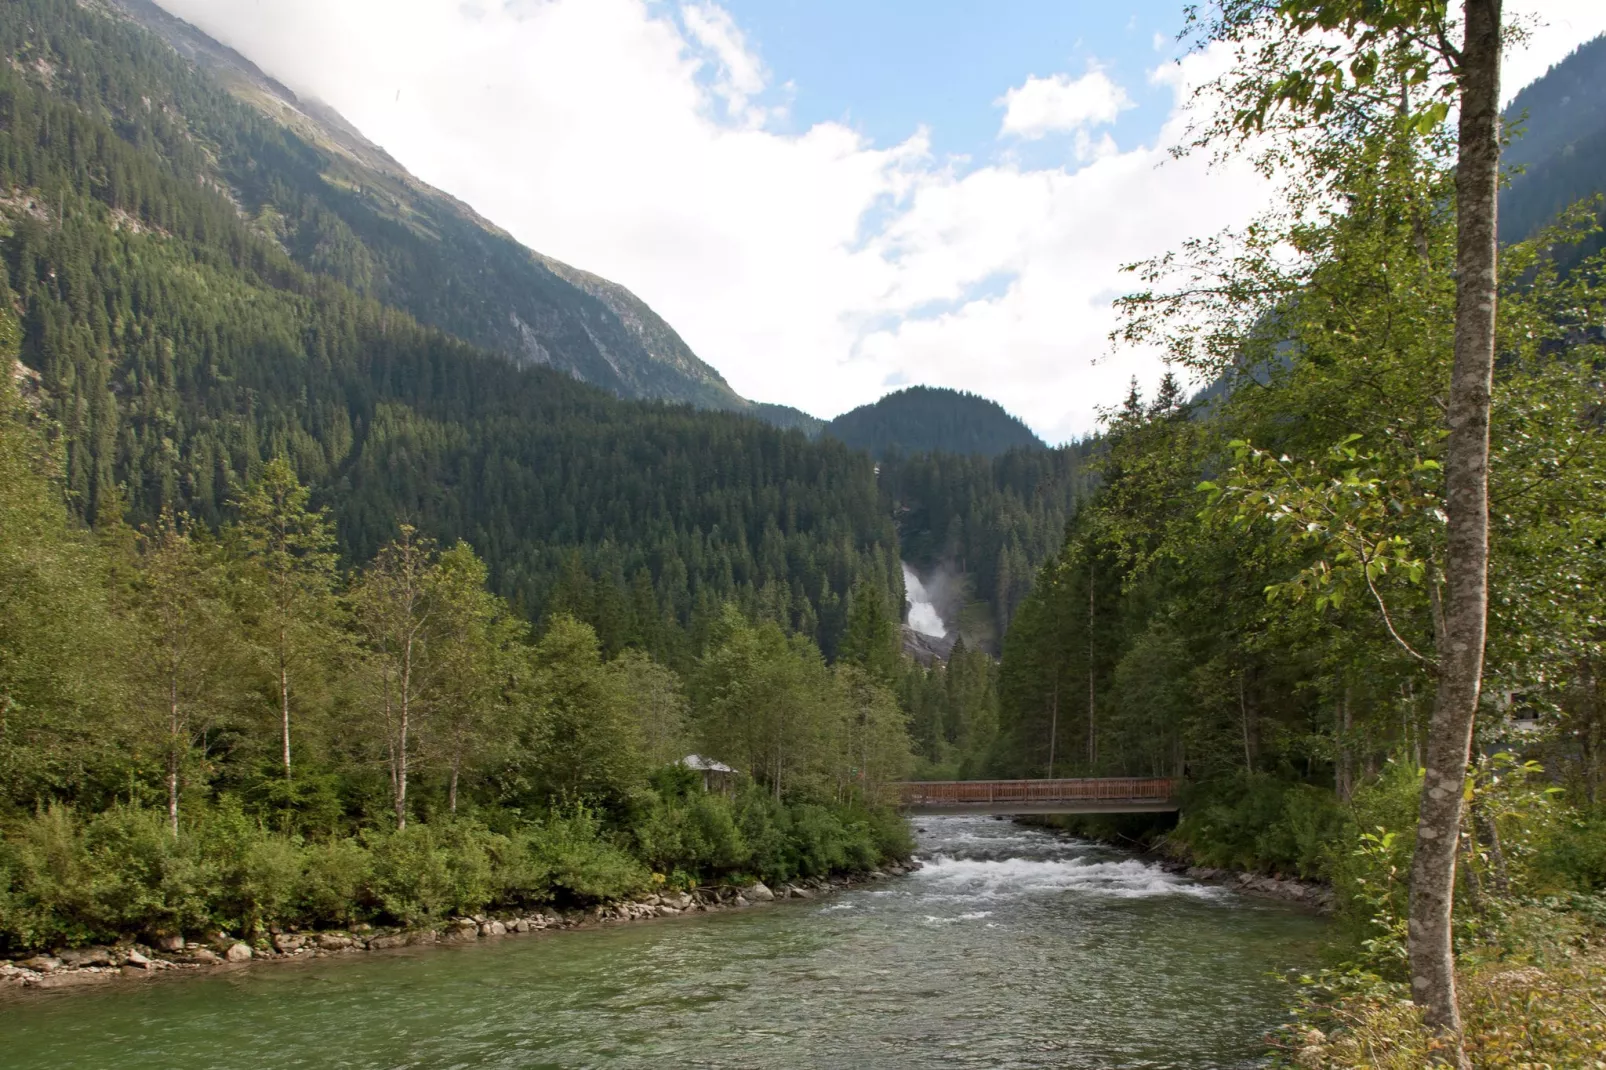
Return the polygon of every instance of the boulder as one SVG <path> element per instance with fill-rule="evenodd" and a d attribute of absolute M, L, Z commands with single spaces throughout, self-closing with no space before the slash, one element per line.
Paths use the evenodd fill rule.
<path fill-rule="evenodd" d="M 813 892 L 803 888 L 793 885 L 788 885 L 785 889 L 786 893 L 790 898 L 809 899 L 813 897 Z"/>
<path fill-rule="evenodd" d="M 489 935 L 494 936 L 499 936 L 506 935 L 507 931 L 506 924 L 499 920 L 491 920 L 488 924 Z"/>
<path fill-rule="evenodd" d="M 137 950 L 130 950 L 126 957 L 126 965 L 140 969 L 147 969 L 151 967 L 152 963 L 149 958 Z"/>
<path fill-rule="evenodd" d="M 317 938 L 318 946 L 322 949 L 328 951 L 336 951 L 350 948 L 354 942 L 351 937 L 337 933 L 320 933 Z"/>
<path fill-rule="evenodd" d="M 189 951 L 188 960 L 194 963 L 205 965 L 214 965 L 224 961 L 217 953 L 206 947 L 202 946 Z"/>
<path fill-rule="evenodd" d="M 682 912 L 676 907 L 665 904 L 657 907 L 655 912 L 660 916 L 670 916 L 677 915 Z"/>
<path fill-rule="evenodd" d="M 62 972 L 39 977 L 32 982 L 30 987 L 49 989 L 72 987 L 97 984 L 109 982 L 118 975 L 116 971 L 105 970 Z"/>
<path fill-rule="evenodd" d="M 374 937 L 368 941 L 368 947 L 372 950 L 381 950 L 405 946 L 408 942 L 407 934 L 399 933 Z"/>
<path fill-rule="evenodd" d="M 300 950 L 306 946 L 309 940 L 308 936 L 302 934 L 280 933 L 272 936 L 272 943 L 276 950 L 282 953 L 293 953 Z"/>
<path fill-rule="evenodd" d="M 775 898 L 774 892 L 761 882 L 755 882 L 754 884 L 742 890 L 742 896 L 750 901 L 765 902 L 772 902 Z"/>
<path fill-rule="evenodd" d="M 171 953 L 175 953 L 183 951 L 185 947 L 185 940 L 182 935 L 174 934 L 157 934 L 151 941 L 153 947 L 159 951 Z"/>
<path fill-rule="evenodd" d="M 47 955 L 36 955 L 21 961 L 17 965 L 39 973 L 50 973 L 62 968 L 64 964 L 61 959 Z"/>
<path fill-rule="evenodd" d="M 109 966 L 117 965 L 112 949 L 105 947 L 93 947 L 78 949 L 70 949 L 60 952 L 59 957 L 65 967 Z"/>
<path fill-rule="evenodd" d="M 253 956 L 253 950 L 249 945 L 243 942 L 235 942 L 227 948 L 224 954 L 225 959 L 230 962 L 242 962 L 250 960 Z"/>

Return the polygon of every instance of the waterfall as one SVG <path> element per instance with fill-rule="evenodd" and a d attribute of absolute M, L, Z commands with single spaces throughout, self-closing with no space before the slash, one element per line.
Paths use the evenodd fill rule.
<path fill-rule="evenodd" d="M 940 614 L 935 607 L 923 583 L 907 563 L 903 563 L 902 567 L 907 599 L 910 604 L 907 623 L 915 631 L 938 638 L 946 637 L 947 628 Z"/>

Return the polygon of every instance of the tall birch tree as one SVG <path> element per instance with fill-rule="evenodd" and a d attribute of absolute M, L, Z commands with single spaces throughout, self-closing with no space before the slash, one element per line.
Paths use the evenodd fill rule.
<path fill-rule="evenodd" d="M 1425 138 L 1435 136 L 1453 110 L 1457 116 L 1454 149 L 1456 223 L 1454 349 L 1450 376 L 1443 395 L 1445 534 L 1445 565 L 1436 592 L 1436 692 L 1425 757 L 1425 776 L 1411 881 L 1409 948 L 1411 989 L 1428 1022 L 1446 1035 L 1455 1061 L 1465 1064 L 1456 998 L 1451 923 L 1458 837 L 1474 721 L 1480 698 L 1488 607 L 1490 427 L 1498 287 L 1496 230 L 1500 145 L 1499 87 L 1503 29 L 1501 0 L 1463 0 L 1458 20 L 1445 0 L 1225 0 L 1203 36 L 1237 45 L 1237 67 L 1218 85 L 1226 104 L 1202 141 L 1222 136 L 1235 140 L 1271 132 L 1275 145 L 1260 158 L 1269 173 L 1297 158 L 1333 169 L 1345 147 L 1390 124 Z M 1319 196 L 1328 189 L 1320 172 L 1307 189 Z"/>

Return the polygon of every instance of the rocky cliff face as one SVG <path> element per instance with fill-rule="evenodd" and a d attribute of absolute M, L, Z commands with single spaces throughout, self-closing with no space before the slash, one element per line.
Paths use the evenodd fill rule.
<path fill-rule="evenodd" d="M 952 654 L 955 643 L 955 636 L 936 637 L 922 633 L 904 624 L 901 631 L 904 652 L 921 664 L 928 667 L 940 661 L 946 661 Z"/>

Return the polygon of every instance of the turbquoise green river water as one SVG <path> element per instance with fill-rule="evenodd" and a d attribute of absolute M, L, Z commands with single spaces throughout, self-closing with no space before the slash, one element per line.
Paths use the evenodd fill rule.
<path fill-rule="evenodd" d="M 181 976 L 90 990 L 23 995 L 0 1002 L 0 1064 L 17 1068 L 161 1067 L 214 1070 L 287 1068 L 900 1067 L 1236 1068 L 1260 1065 L 1262 1032 L 1279 1021 L 1287 991 L 1275 973 L 1311 965 L 1323 922 L 1296 909 L 1198 885 L 1095 845 L 987 818 L 917 818 L 923 871 L 823 898 L 652 922 Z"/>

